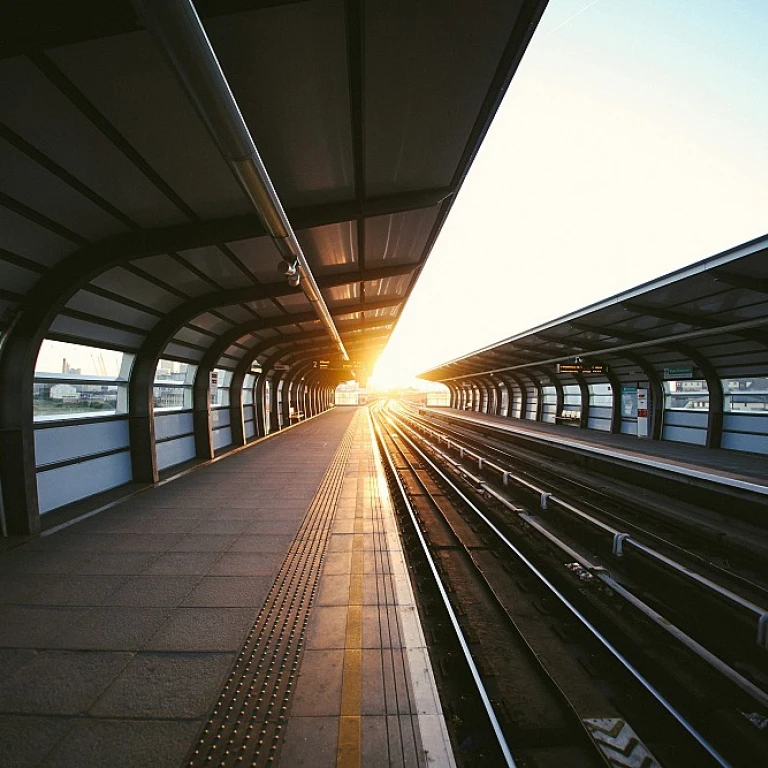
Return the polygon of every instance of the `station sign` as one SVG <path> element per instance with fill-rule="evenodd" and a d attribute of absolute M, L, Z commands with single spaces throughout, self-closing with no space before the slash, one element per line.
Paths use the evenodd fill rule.
<path fill-rule="evenodd" d="M 316 360 L 313 364 L 314 368 L 319 369 L 337 371 L 365 371 L 365 366 L 363 363 L 353 362 L 347 362 L 335 365 L 331 368 L 330 361 L 326 360 Z"/>
<path fill-rule="evenodd" d="M 674 379 L 693 379 L 693 366 L 679 366 L 677 367 L 669 367 L 663 369 L 663 377 L 665 380 Z"/>
<path fill-rule="evenodd" d="M 558 364 L 557 369 L 558 373 L 571 374 L 606 374 L 609 366 L 601 364 L 592 364 L 574 363 L 572 364 Z"/>

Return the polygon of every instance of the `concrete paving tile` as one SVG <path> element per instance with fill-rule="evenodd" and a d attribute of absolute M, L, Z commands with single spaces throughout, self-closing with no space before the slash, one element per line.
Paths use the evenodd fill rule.
<path fill-rule="evenodd" d="M 332 528 L 333 533 L 347 534 L 360 533 L 373 537 L 377 535 L 378 527 L 378 523 L 370 519 L 365 519 L 359 520 L 356 516 L 351 518 L 335 518 Z"/>
<path fill-rule="evenodd" d="M 320 581 L 319 588 L 315 604 L 320 606 L 341 605 L 348 605 L 349 601 L 350 581 L 350 575 L 330 575 L 324 574 Z"/>
<path fill-rule="evenodd" d="M 434 715 L 419 716 L 417 721 L 416 740 L 419 752 L 424 756 L 421 764 L 455 766 L 453 751 L 442 714 Z M 565 765 L 566 761 L 560 764 Z"/>
<path fill-rule="evenodd" d="M 120 531 L 151 534 L 173 533 L 182 535 L 195 529 L 199 523 L 198 518 L 160 517 L 156 511 L 150 515 L 146 515 L 139 519 L 133 516 L 128 516 L 121 522 Z"/>
<path fill-rule="evenodd" d="M 299 528 L 299 522 L 295 515 L 290 519 L 261 519 L 249 524 L 244 532 L 248 534 L 278 534 L 287 535 L 294 538 Z"/>
<path fill-rule="evenodd" d="M 58 715 L 71 715 L 84 713 L 99 696 L 131 661 L 133 655 L 125 653 L 54 651 L 43 651 L 0 684 L 0 712 Z"/>
<path fill-rule="evenodd" d="M 336 764 L 339 721 L 338 717 L 297 717 L 292 714 L 286 730 L 285 738 L 279 758 L 280 765 L 313 768 L 335 768 Z"/>
<path fill-rule="evenodd" d="M 362 739 L 361 750 L 362 764 L 368 768 L 400 768 L 402 764 L 402 756 L 398 754 L 390 754 L 389 745 L 388 723 L 386 716 L 367 716 L 362 718 Z"/>
<path fill-rule="evenodd" d="M 9 573 L 20 574 L 65 574 L 71 572 L 86 561 L 82 553 L 74 551 L 36 551 L 25 548 L 21 548 L 3 554 L 0 558 L 0 575 Z"/>
<path fill-rule="evenodd" d="M 392 648 L 390 649 L 382 649 L 381 653 L 385 695 L 386 699 L 387 714 L 415 714 L 415 709 L 412 704 L 405 665 L 404 651 Z"/>
<path fill-rule="evenodd" d="M 52 553 L 57 552 L 91 552 L 96 553 L 110 551 L 117 540 L 115 533 L 94 531 L 88 528 L 82 528 L 76 533 L 68 528 L 54 534 L 34 540 L 28 545 L 30 551 L 36 551 Z"/>
<path fill-rule="evenodd" d="M 205 575 L 213 566 L 221 556 L 220 552 L 167 552 L 157 557 L 144 571 L 145 575 L 172 575 L 176 576 L 193 575 Z"/>
<path fill-rule="evenodd" d="M 399 606 L 397 610 L 400 630 L 400 635 L 403 640 L 403 644 L 408 648 L 425 648 L 426 644 L 417 609 L 414 605 L 409 606 Z"/>
<path fill-rule="evenodd" d="M 353 522 L 357 515 L 356 505 L 352 501 L 345 504 L 337 504 L 334 513 L 334 521 Z"/>
<path fill-rule="evenodd" d="M 437 692 L 430 659 L 426 648 L 415 648 L 409 647 L 404 653 L 407 662 L 407 677 L 410 684 L 412 707 L 419 715 L 440 715 L 442 711 Z"/>
<path fill-rule="evenodd" d="M 28 715 L 0 715 L 0 752 L 3 768 L 27 768 L 38 765 L 41 761 L 73 726 L 76 721 L 71 718 L 59 717 L 44 717 Z"/>
<path fill-rule="evenodd" d="M 125 531 L 113 536 L 120 541 L 114 547 L 112 551 L 119 552 L 163 552 L 175 546 L 184 534 L 179 533 L 134 533 Z"/>
<path fill-rule="evenodd" d="M 4 648 L 0 648 L 0 680 L 8 677 L 37 655 L 36 651 L 26 649 Z"/>
<path fill-rule="evenodd" d="M 89 609 L 82 607 L 17 606 L 16 606 L 0 607 L 0 646 L 5 647 L 34 648 L 43 648 L 69 626 L 86 615 Z"/>
<path fill-rule="evenodd" d="M 209 520 L 240 520 L 248 522 L 252 522 L 259 519 L 262 515 L 262 511 L 258 508 L 254 508 L 252 502 L 244 500 L 235 500 L 230 504 L 229 502 L 225 505 L 219 500 L 218 504 L 212 505 L 206 517 Z"/>
<path fill-rule="evenodd" d="M 105 518 L 101 515 L 89 519 L 83 522 L 89 524 L 87 529 L 93 532 L 114 533 L 161 534 L 183 534 L 193 529 L 197 525 L 196 518 L 165 517 L 161 510 L 149 507 L 138 510 L 125 508 L 120 514 Z M 80 524 L 68 529 L 76 533 L 80 528 L 84 529 L 84 525 Z"/>
<path fill-rule="evenodd" d="M 323 576 L 350 574 L 351 570 L 351 551 L 346 552 L 326 552 L 323 565 Z"/>
<path fill-rule="evenodd" d="M 362 644 L 364 648 L 398 648 L 402 646 L 397 619 L 396 607 L 392 606 L 364 605 L 362 609 Z"/>
<path fill-rule="evenodd" d="M 157 553 L 105 553 L 78 563 L 72 572 L 84 575 L 123 575 L 130 576 L 143 572 L 157 557 Z"/>
<path fill-rule="evenodd" d="M 299 669 L 299 675 L 291 706 L 291 717 L 301 717 L 338 716 L 340 712 L 343 662 L 344 650 L 305 650 Z"/>
<path fill-rule="evenodd" d="M 196 531 L 185 535 L 171 548 L 171 551 L 182 552 L 222 552 L 230 548 L 233 543 L 237 540 L 238 536 L 232 533 L 227 534 L 215 533 L 201 533 Z"/>
<path fill-rule="evenodd" d="M 392 577 L 387 574 L 383 575 L 379 574 L 365 574 L 363 582 L 363 603 L 367 605 L 390 605 L 396 603 L 396 599 Z"/>
<path fill-rule="evenodd" d="M 25 604 L 40 592 L 44 592 L 61 579 L 61 575 L 47 574 L 32 574 L 0 573 L 0 604 Z"/>
<path fill-rule="evenodd" d="M 242 520 L 210 520 L 206 519 L 200 521 L 193 531 L 197 534 L 234 534 L 239 535 L 257 523 L 249 519 Z"/>
<path fill-rule="evenodd" d="M 384 715 L 388 712 L 384 684 L 384 677 L 382 651 L 378 649 L 364 649 L 362 653 L 362 683 L 360 711 L 364 715 Z"/>
<path fill-rule="evenodd" d="M 27 600 L 27 604 L 71 606 L 93 606 L 102 605 L 127 579 L 123 576 L 96 576 L 65 575 L 57 577 L 55 583 L 49 584 L 46 588 Z"/>
<path fill-rule="evenodd" d="M 288 535 L 280 535 L 260 534 L 245 534 L 239 537 L 231 547 L 229 551 L 233 553 L 247 553 L 252 552 L 256 553 L 279 552 L 284 555 L 288 550 L 294 538 Z"/>
<path fill-rule="evenodd" d="M 257 613 L 256 608 L 209 608 L 185 607 L 176 609 L 146 645 L 147 650 L 179 651 L 186 652 L 209 651 L 238 651 L 242 648 L 248 633 L 255 621 Z"/>
<path fill-rule="evenodd" d="M 387 731 L 389 739 L 389 753 L 393 765 L 403 766 L 403 768 L 415 768 L 424 764 L 424 760 L 420 752 L 420 743 L 416 734 L 416 721 L 407 715 L 389 715 L 387 719 Z"/>
<path fill-rule="evenodd" d="M 284 558 L 284 553 L 225 553 L 209 571 L 207 576 L 270 576 L 274 578 Z"/>
<path fill-rule="evenodd" d="M 216 699 L 235 657 L 235 653 L 139 653 L 90 709 L 91 715 L 118 718 L 155 718 L 178 719 L 201 718 L 206 716 Z"/>
<path fill-rule="evenodd" d="M 376 550 L 364 550 L 363 555 L 363 573 L 391 574 L 393 568 L 390 556 L 391 552 Z"/>
<path fill-rule="evenodd" d="M 272 577 L 268 576 L 245 577 L 227 576 L 206 576 L 199 583 L 187 596 L 182 603 L 186 606 L 209 607 L 261 607 L 273 583 Z"/>
<path fill-rule="evenodd" d="M 152 575 L 146 576 L 140 575 L 123 582 L 122 586 L 110 595 L 104 602 L 109 605 L 120 606 L 155 607 L 175 607 L 181 604 L 186 597 L 202 579 L 201 575 L 183 576 Z"/>
<path fill-rule="evenodd" d="M 347 552 L 351 551 L 353 542 L 353 535 L 345 534 L 332 534 L 329 538 L 327 551 L 330 553 L 333 552 Z"/>
<path fill-rule="evenodd" d="M 172 609 L 167 608 L 123 607 L 108 606 L 91 609 L 87 615 L 54 638 L 47 645 L 53 648 L 139 651 L 145 645 L 167 619 Z"/>
<path fill-rule="evenodd" d="M 66 737 L 42 763 L 42 768 L 132 768 L 138 766 L 151 766 L 159 768 L 175 768 L 183 763 L 200 726 L 200 721 L 105 720 L 90 719 L 77 722 Z"/>
<path fill-rule="evenodd" d="M 348 609 L 346 605 L 332 606 L 315 605 L 310 613 L 311 618 L 306 636 L 305 648 L 314 650 L 325 649 L 344 649 L 346 639 L 346 628 Z"/>
<path fill-rule="evenodd" d="M 148 501 L 141 510 L 137 510 L 137 514 L 145 515 L 148 518 L 159 518 L 165 520 L 201 520 L 207 518 L 210 508 L 206 506 L 191 505 L 176 501 L 174 495 L 167 495 L 164 500 L 155 497 Z"/>

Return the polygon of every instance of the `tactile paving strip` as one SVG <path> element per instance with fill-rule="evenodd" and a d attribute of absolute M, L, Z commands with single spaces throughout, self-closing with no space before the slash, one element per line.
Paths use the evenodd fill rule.
<path fill-rule="evenodd" d="M 304 522 L 263 605 L 217 701 L 189 757 L 188 766 L 275 765 L 287 721 L 289 698 L 295 684 L 311 607 L 316 594 L 317 585 L 347 461 L 360 414 L 353 419 L 312 502 Z"/>

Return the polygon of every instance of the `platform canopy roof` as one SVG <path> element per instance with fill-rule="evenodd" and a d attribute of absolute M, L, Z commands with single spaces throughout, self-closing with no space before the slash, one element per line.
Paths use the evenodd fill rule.
<path fill-rule="evenodd" d="M 663 368 L 690 367 L 689 378 L 768 376 L 768 236 L 764 236 L 525 332 L 516 335 L 421 373 L 420 378 L 459 385 L 478 377 L 504 376 L 530 378 L 542 382 L 556 374 L 558 364 L 572 365 L 581 362 L 585 368 L 605 366 L 606 370 L 630 379 L 644 373 L 647 378 L 659 378 Z"/>
<path fill-rule="evenodd" d="M 130 2 L 79 0 L 57 3 L 29 0 L 4 10 L 0 47 L 0 330 L 28 345 L 32 356 L 43 337 L 139 353 L 152 347 L 171 359 L 197 363 L 213 350 L 221 367 L 234 368 L 245 359 L 320 354 L 335 350 L 306 296 L 277 271 L 280 255 L 152 35 L 144 27 Z M 200 0 L 195 4 L 233 93 L 350 356 L 370 364 L 390 336 L 544 8 L 543 0 L 365 0 Z"/>

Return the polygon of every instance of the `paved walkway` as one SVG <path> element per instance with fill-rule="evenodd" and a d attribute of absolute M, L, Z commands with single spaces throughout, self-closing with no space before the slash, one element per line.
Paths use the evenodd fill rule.
<path fill-rule="evenodd" d="M 300 544 L 311 512 L 337 486 L 338 503 L 324 505 L 329 526 L 314 606 L 306 617 L 296 682 L 285 711 L 288 726 L 275 745 L 283 765 L 327 765 L 359 755 L 365 765 L 414 764 L 425 749 L 447 749 L 444 730 L 386 492 L 372 474 L 375 466 L 366 411 L 338 408 L 100 514 L 0 555 L 0 765 L 6 766 L 183 766 L 249 643 L 291 555 Z M 348 457 L 339 463 L 338 453 L 345 442 Z M 404 631 L 413 648 L 402 651 Z M 338 480 L 328 480 L 333 465 Z"/>

